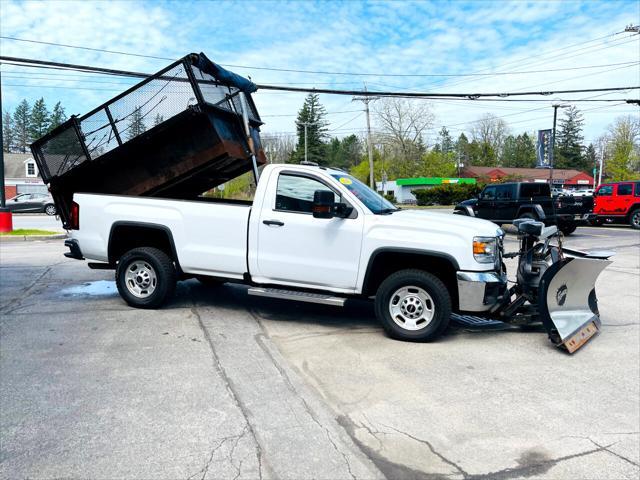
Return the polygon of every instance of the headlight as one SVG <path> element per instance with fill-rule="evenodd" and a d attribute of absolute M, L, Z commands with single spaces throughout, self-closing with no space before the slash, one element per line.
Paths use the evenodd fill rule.
<path fill-rule="evenodd" d="M 495 261 L 497 249 L 497 243 L 495 237 L 474 237 L 473 242 L 473 254 L 476 261 L 480 263 L 492 263 Z"/>

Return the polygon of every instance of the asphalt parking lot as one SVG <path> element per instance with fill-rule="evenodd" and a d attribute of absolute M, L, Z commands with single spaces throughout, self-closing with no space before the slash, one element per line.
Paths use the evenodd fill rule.
<path fill-rule="evenodd" d="M 84 263 L 64 258 L 62 241 L 0 243 L 0 471 L 3 478 L 376 478 L 454 479 L 577 478 L 638 478 L 640 471 L 640 233 L 624 227 L 583 228 L 566 241 L 571 247 L 615 249 L 614 263 L 602 274 L 597 285 L 603 324 L 603 333 L 572 357 L 555 349 L 541 330 L 473 330 L 452 326 L 438 343 L 416 344 L 393 341 L 384 335 L 367 303 L 357 303 L 343 309 L 249 297 L 242 286 L 205 287 L 194 281 L 180 283 L 174 302 L 158 312 L 129 309 L 116 293 L 112 271 L 90 271 Z M 512 236 L 506 246 L 516 248 Z"/>

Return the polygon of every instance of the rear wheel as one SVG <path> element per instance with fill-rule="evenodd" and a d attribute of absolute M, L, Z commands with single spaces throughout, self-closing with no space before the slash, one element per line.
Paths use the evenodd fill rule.
<path fill-rule="evenodd" d="M 430 341 L 441 335 L 448 325 L 451 313 L 451 297 L 445 285 L 437 277 L 421 270 L 407 269 L 394 273 L 384 280 L 378 289 L 375 300 L 375 309 L 377 318 L 382 324 L 388 335 L 399 340 L 412 341 Z"/>
<path fill-rule="evenodd" d="M 574 222 L 575 223 L 570 223 L 564 224 L 559 226 L 559 230 L 565 235 L 567 236 L 572 234 L 577 228 L 577 224 Z"/>
<path fill-rule="evenodd" d="M 632 228 L 636 229 L 640 229 L 640 208 L 631 212 L 631 213 L 629 217 L 629 223 Z"/>
<path fill-rule="evenodd" d="M 121 297 L 132 307 L 153 309 L 159 307 L 172 296 L 176 285 L 176 272 L 172 261 L 165 252 L 156 248 L 146 247 L 131 249 L 121 257 L 116 268 L 116 284 Z"/>
<path fill-rule="evenodd" d="M 50 216 L 56 215 L 57 214 L 57 210 L 54 204 L 46 204 L 44 208 L 44 213 L 45 213 Z"/>

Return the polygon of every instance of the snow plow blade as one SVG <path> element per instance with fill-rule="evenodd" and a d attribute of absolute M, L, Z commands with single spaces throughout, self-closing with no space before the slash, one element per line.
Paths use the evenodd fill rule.
<path fill-rule="evenodd" d="M 571 354 L 583 346 L 594 336 L 598 333 L 601 325 L 595 292 L 595 283 L 600 273 L 612 262 L 602 257 L 598 258 L 586 258 L 566 258 L 552 265 L 544 274 L 540 282 L 539 295 L 539 308 L 540 318 L 552 342 L 557 346 L 565 349 Z"/>

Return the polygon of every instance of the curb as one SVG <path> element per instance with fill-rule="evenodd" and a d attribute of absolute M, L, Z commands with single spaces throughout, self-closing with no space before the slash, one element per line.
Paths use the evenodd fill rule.
<path fill-rule="evenodd" d="M 9 243 L 29 241 L 35 241 L 54 240 L 67 238 L 67 233 L 60 233 L 62 234 L 50 235 L 26 235 L 22 236 L 0 235 L 0 243 Z"/>

